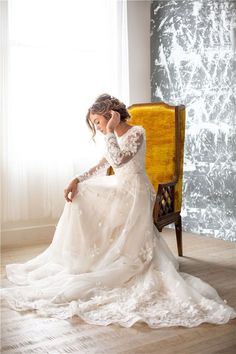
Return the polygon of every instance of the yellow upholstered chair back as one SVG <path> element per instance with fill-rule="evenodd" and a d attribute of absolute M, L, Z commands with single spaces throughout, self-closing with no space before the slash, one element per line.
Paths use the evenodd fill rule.
<path fill-rule="evenodd" d="M 147 145 L 146 158 L 146 170 L 150 180 L 157 192 L 159 184 L 165 184 L 171 182 L 175 182 L 174 195 L 174 211 L 177 212 L 181 210 L 182 194 L 183 166 L 184 144 L 185 122 L 185 106 L 171 106 L 161 102 L 162 103 L 152 103 L 134 104 L 128 108 L 131 118 L 129 122 L 132 125 L 140 125 L 144 127 L 146 131 L 146 141 Z"/>

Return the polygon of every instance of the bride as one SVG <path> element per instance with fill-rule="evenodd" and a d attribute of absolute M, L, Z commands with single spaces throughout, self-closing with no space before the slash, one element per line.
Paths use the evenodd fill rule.
<path fill-rule="evenodd" d="M 130 327 L 137 322 L 144 322 L 152 328 L 175 326 L 193 327 L 205 322 L 217 324 L 223 324 L 236 317 L 236 311 L 226 304 L 226 300 L 222 300 L 215 289 L 199 278 L 179 271 L 179 264 L 153 223 L 152 214 L 155 198 L 155 192 L 145 172 L 145 129 L 140 126 L 132 126 L 128 124 L 129 114 L 124 104 L 110 95 L 102 94 L 88 110 L 87 122 L 94 136 L 97 130 L 104 134 L 106 145 L 104 156 L 98 164 L 83 174 L 75 177 L 64 191 L 66 202 L 52 241 L 48 248 L 36 257 L 22 264 L 6 264 L 6 274 L 10 284 L 1 289 L 1 295 L 8 306 L 17 311 L 35 310 L 39 315 L 67 319 L 77 315 L 88 324 L 105 325 L 117 323 L 125 327 Z M 116 174 L 109 176 L 105 174 L 110 165 Z"/>

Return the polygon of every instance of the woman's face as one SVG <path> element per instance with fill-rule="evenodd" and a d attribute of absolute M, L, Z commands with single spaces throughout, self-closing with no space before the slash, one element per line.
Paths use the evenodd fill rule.
<path fill-rule="evenodd" d="M 90 120 L 94 125 L 96 129 L 104 134 L 106 133 L 106 128 L 108 121 L 104 116 L 98 114 L 94 114 L 90 113 Z"/>

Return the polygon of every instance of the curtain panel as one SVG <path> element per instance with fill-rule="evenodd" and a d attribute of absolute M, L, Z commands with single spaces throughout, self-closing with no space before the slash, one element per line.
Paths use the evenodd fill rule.
<path fill-rule="evenodd" d="M 22 227 L 26 225 L 38 225 L 39 220 L 49 221 L 58 218 L 65 203 L 63 193 L 64 188 L 75 173 L 81 173 L 99 160 L 103 151 L 103 137 L 98 138 L 95 145 L 91 139 L 91 134 L 86 125 L 85 118 L 88 108 L 99 94 L 107 92 L 129 104 L 127 13 L 127 1 L 101 0 L 78 1 L 74 0 L 10 0 L 3 4 L 2 23 L 4 27 L 3 38 L 3 64 L 2 68 L 3 88 L 3 110 L 2 169 L 1 173 L 2 183 L 2 213 L 3 229 L 7 230 L 16 227 Z"/>

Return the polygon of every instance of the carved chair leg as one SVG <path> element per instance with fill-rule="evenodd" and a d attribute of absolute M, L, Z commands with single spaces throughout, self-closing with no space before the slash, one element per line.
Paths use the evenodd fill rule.
<path fill-rule="evenodd" d="M 182 228 L 181 215 L 179 215 L 177 221 L 175 222 L 176 238 L 177 242 L 178 254 L 179 256 L 183 256 L 182 238 Z"/>

